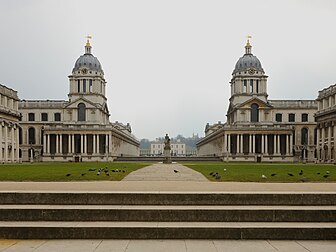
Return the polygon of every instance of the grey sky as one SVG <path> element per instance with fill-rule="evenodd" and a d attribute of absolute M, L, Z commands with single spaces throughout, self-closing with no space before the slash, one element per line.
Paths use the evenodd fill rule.
<path fill-rule="evenodd" d="M 168 133 L 173 136 L 179 133 L 188 136 L 196 132 L 202 136 L 206 122 L 226 121 L 226 113 L 230 91 L 229 81 L 236 62 L 243 54 L 247 34 L 252 35 L 252 53 L 259 58 L 268 77 L 268 93 L 270 99 L 315 99 L 319 90 L 336 82 L 335 60 L 336 54 L 336 35 L 335 30 L 336 0 L 289 0 L 279 1 L 265 0 L 245 1 L 179 0 L 161 1 L 157 0 L 111 1 L 76 1 L 62 0 L 54 1 L 38 0 L 34 1 L 0 0 L 0 42 L 0 83 L 17 90 L 21 99 L 67 99 L 69 75 L 77 58 L 84 53 L 85 34 L 92 35 L 92 51 L 102 64 L 107 82 L 107 96 L 112 121 L 130 122 L 137 138 L 154 138 Z"/>

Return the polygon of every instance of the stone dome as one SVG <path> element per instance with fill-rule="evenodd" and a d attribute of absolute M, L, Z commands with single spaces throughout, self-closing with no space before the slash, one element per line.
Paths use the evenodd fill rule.
<path fill-rule="evenodd" d="M 88 69 L 89 71 L 91 70 L 95 72 L 100 72 L 98 73 L 104 74 L 102 67 L 99 61 L 96 57 L 91 54 L 91 46 L 89 42 L 90 41 L 88 41 L 85 47 L 85 54 L 80 56 L 77 60 L 76 59 L 75 65 L 72 71 L 72 73 L 76 73 L 75 72 L 80 70 L 80 68 L 84 67 Z"/>
<path fill-rule="evenodd" d="M 257 71 L 264 73 L 260 60 L 255 56 L 251 53 L 251 46 L 248 41 L 247 45 L 245 46 L 246 52 L 242 57 L 240 57 L 235 66 L 235 68 L 232 74 L 235 74 L 239 72 L 243 72 L 251 68 L 253 68 Z"/>

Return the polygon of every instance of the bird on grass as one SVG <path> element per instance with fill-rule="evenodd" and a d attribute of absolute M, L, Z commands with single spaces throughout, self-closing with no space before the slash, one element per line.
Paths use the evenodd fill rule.
<path fill-rule="evenodd" d="M 110 174 L 109 173 L 105 173 L 106 176 L 110 176 Z"/>
<path fill-rule="evenodd" d="M 96 171 L 96 168 L 91 168 L 87 171 Z"/>
<path fill-rule="evenodd" d="M 272 173 L 271 176 L 276 176 L 277 174 L 276 173 Z"/>
<path fill-rule="evenodd" d="M 125 173 L 125 170 L 121 171 L 124 173 Z"/>
<path fill-rule="evenodd" d="M 81 176 L 87 175 L 86 174 L 86 173 L 82 173 Z"/>
<path fill-rule="evenodd" d="M 100 172 L 96 172 L 98 173 L 95 175 L 99 176 L 100 174 Z"/>
<path fill-rule="evenodd" d="M 225 167 L 224 170 L 225 171 L 226 171 Z"/>
<path fill-rule="evenodd" d="M 216 179 L 218 180 L 222 178 L 221 177 L 220 175 L 216 175 Z"/>
<path fill-rule="evenodd" d="M 302 182 L 307 182 L 308 180 L 308 179 L 304 177 L 299 180 Z"/>
<path fill-rule="evenodd" d="M 210 172 L 209 175 L 213 175 L 214 173 L 215 172 Z"/>
<path fill-rule="evenodd" d="M 315 173 L 318 175 L 320 175 L 320 172 Z"/>
<path fill-rule="evenodd" d="M 66 174 L 67 177 L 71 176 L 71 174 Z"/>
<path fill-rule="evenodd" d="M 174 173 L 178 173 L 179 171 L 174 169 Z"/>
<path fill-rule="evenodd" d="M 288 176 L 295 176 L 291 173 L 288 173 Z"/>
<path fill-rule="evenodd" d="M 262 173 L 262 177 L 261 175 L 262 179 L 267 179 L 267 176 L 263 174 Z"/>
<path fill-rule="evenodd" d="M 112 171 L 113 172 L 115 172 L 114 168 Z"/>
<path fill-rule="evenodd" d="M 302 169 L 299 173 L 299 175 L 303 175 L 303 171 Z"/>
<path fill-rule="evenodd" d="M 322 177 L 327 178 L 331 175 L 326 174 L 328 175 L 325 175 Z"/>
<path fill-rule="evenodd" d="M 328 171 L 326 171 L 326 174 L 330 174 L 330 172 Z"/>

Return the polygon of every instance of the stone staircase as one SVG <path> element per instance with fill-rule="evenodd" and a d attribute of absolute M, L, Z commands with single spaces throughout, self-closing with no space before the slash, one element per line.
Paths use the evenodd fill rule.
<path fill-rule="evenodd" d="M 336 194 L 330 193 L 183 193 L 149 193 L 71 192 L 0 192 L 0 238 L 11 239 L 296 239 L 309 239 L 336 240 Z"/>

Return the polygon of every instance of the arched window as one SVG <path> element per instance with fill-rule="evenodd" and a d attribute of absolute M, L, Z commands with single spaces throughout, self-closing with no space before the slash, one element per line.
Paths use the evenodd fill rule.
<path fill-rule="evenodd" d="M 254 103 L 254 104 L 251 105 L 251 122 L 259 122 L 259 107 L 258 105 Z"/>
<path fill-rule="evenodd" d="M 35 144 L 35 129 L 33 128 L 29 128 L 28 133 L 29 143 L 27 144 Z"/>
<path fill-rule="evenodd" d="M 302 128 L 301 133 L 301 145 L 307 145 L 308 143 L 308 129 L 306 128 Z"/>
<path fill-rule="evenodd" d="M 84 103 L 79 103 L 78 106 L 78 121 L 86 121 L 86 107 Z"/>

